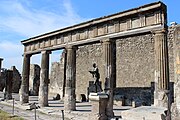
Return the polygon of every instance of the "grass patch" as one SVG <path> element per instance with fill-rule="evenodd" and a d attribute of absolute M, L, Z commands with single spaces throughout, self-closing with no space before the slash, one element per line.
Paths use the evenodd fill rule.
<path fill-rule="evenodd" d="M 13 116 L 1 110 L 0 111 L 0 120 L 24 120 L 24 119 L 17 116 Z"/>

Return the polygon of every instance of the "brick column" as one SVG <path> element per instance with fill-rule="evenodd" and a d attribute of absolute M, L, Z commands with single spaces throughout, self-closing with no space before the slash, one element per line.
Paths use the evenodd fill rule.
<path fill-rule="evenodd" d="M 3 59 L 1 57 L 0 60 L 0 77 L 1 75 L 1 71 L 2 63 Z"/>
<path fill-rule="evenodd" d="M 164 30 L 159 30 L 154 32 L 155 48 L 155 84 L 154 101 L 154 105 L 157 106 L 167 107 L 168 106 L 168 102 L 169 86 L 169 74 L 168 61 L 168 57 L 167 40 L 167 33 L 166 29 L 162 29 Z"/>
<path fill-rule="evenodd" d="M 66 81 L 65 92 L 64 103 L 65 111 L 72 111 L 76 109 L 75 92 L 75 88 L 76 72 L 76 48 L 72 46 L 67 46 L 66 49 L 67 54 L 66 69 Z"/>
<path fill-rule="evenodd" d="M 42 56 L 41 61 L 41 66 L 40 79 L 39 94 L 39 103 L 41 107 L 42 107 L 48 106 L 48 92 L 49 76 L 49 56 L 50 52 L 48 51 L 43 51 L 41 52 Z"/>
<path fill-rule="evenodd" d="M 20 92 L 20 101 L 23 105 L 23 103 L 28 103 L 29 101 L 29 78 L 30 64 L 30 59 L 31 55 L 25 54 L 24 53 L 23 67 L 22 76 L 22 80 Z"/>
<path fill-rule="evenodd" d="M 106 108 L 106 114 L 108 117 L 112 117 L 114 116 L 113 109 L 113 88 L 114 84 L 113 73 L 113 45 L 112 41 L 109 40 L 111 39 L 107 39 L 102 41 L 103 43 L 103 50 L 104 58 L 105 74 L 105 81 L 104 85 L 105 83 L 104 89 L 105 93 L 109 94 L 108 95 L 108 100 Z"/>

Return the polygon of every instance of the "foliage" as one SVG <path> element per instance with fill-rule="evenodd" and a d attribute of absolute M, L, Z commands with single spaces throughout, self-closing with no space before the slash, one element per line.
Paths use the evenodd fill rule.
<path fill-rule="evenodd" d="M 0 120 L 24 120 L 24 119 L 17 116 L 13 116 L 1 110 L 0 111 Z"/>

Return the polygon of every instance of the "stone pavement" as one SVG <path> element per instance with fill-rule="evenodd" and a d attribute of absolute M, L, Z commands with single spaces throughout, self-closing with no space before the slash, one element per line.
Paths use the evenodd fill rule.
<path fill-rule="evenodd" d="M 58 101 L 60 100 L 55 100 L 51 99 L 54 97 L 51 95 L 49 97 L 48 103 L 49 101 L 49 105 L 48 107 L 38 108 L 37 111 L 37 120 L 44 120 L 49 119 L 58 120 L 62 120 L 62 111 L 64 108 L 63 102 Z M 21 116 L 22 117 L 28 120 L 30 120 L 34 119 L 34 110 L 26 110 L 30 108 L 30 105 L 28 104 L 36 102 L 38 107 L 38 96 L 30 96 L 29 98 L 29 102 L 30 103 L 21 105 L 19 101 L 19 94 L 15 94 L 13 93 L 12 95 L 15 100 L 15 115 Z M 83 102 L 81 103 L 76 103 L 76 111 L 72 111 L 71 113 L 64 113 L 65 120 L 86 120 L 90 119 L 91 115 L 90 117 L 89 115 L 91 111 L 91 103 L 89 102 Z M 10 113 L 12 113 L 12 109 L 13 101 L 14 100 L 2 101 L 4 94 L 3 92 L 0 92 L 0 100 L 1 98 L 0 105 L 0 109 L 4 110 L 5 107 L 8 107 L 6 111 Z M 114 105 L 114 112 L 116 117 L 120 119 L 121 113 L 122 111 L 130 109 L 132 107 L 127 106 L 121 107 Z M 18 111 L 20 112 L 17 112 Z M 20 113 L 22 114 L 19 114 Z"/>
<path fill-rule="evenodd" d="M 113 105 L 114 109 L 113 109 L 115 116 L 116 117 L 110 120 L 162 120 L 160 116 L 164 114 L 164 108 L 155 107 L 151 106 L 144 106 L 132 109 L 132 107 L 128 106 L 121 106 Z M 36 117 L 37 115 L 36 120 L 63 120 L 62 117 L 62 110 L 64 110 L 64 107 L 63 102 L 62 102 L 59 100 L 55 100 L 51 99 L 54 97 L 51 95 L 49 95 L 49 101 L 48 99 L 49 105 L 50 106 L 46 107 L 38 108 L 37 110 Z M 35 119 L 35 110 L 26 110 L 30 108 L 30 104 L 35 102 L 37 105 L 38 107 L 38 96 L 30 96 L 29 98 L 29 102 L 30 103 L 21 105 L 19 101 L 19 94 L 15 94 L 13 93 L 12 95 L 15 100 L 15 109 L 14 114 L 18 116 L 20 116 L 26 120 L 31 120 Z M 80 103 L 76 103 L 76 111 L 72 111 L 71 113 L 64 113 L 64 120 L 91 120 L 91 116 L 89 116 L 91 112 L 91 107 L 92 107 L 90 102 L 84 102 Z M 2 100 L 4 96 L 4 92 L 0 92 L 0 109 L 7 112 L 12 114 L 12 112 L 13 100 L 3 101 Z M 122 119 L 121 117 L 122 115 Z"/>

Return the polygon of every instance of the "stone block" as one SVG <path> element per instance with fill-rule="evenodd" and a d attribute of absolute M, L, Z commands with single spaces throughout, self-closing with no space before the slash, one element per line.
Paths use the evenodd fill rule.
<path fill-rule="evenodd" d="M 89 119 L 96 120 L 107 120 L 106 112 L 106 108 L 108 97 L 108 95 L 104 93 L 90 93 L 89 97 L 89 101 L 90 100 L 92 105 L 92 109 L 91 113 L 89 117 Z"/>
<path fill-rule="evenodd" d="M 146 16 L 146 25 L 151 25 L 155 24 L 155 18 L 154 14 L 150 14 Z"/>
<path fill-rule="evenodd" d="M 124 106 L 125 104 L 125 100 L 123 95 L 114 95 L 114 104 L 118 106 Z"/>
<path fill-rule="evenodd" d="M 76 101 L 79 102 L 86 102 L 87 101 L 86 96 L 85 94 L 77 94 L 76 97 Z"/>
<path fill-rule="evenodd" d="M 124 31 L 127 30 L 127 22 L 125 21 L 121 21 L 120 26 L 120 31 Z"/>
<path fill-rule="evenodd" d="M 133 19 L 132 20 L 132 28 L 135 28 L 140 27 L 140 19 L 139 18 L 135 18 Z"/>
<path fill-rule="evenodd" d="M 105 26 L 98 26 L 98 36 L 104 35 L 105 33 Z"/>

